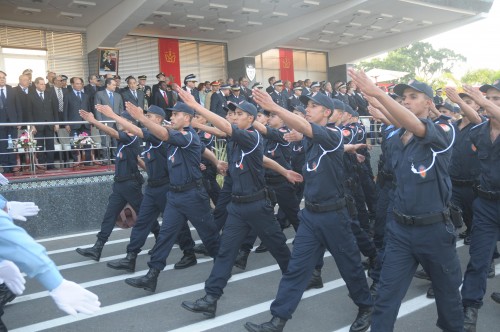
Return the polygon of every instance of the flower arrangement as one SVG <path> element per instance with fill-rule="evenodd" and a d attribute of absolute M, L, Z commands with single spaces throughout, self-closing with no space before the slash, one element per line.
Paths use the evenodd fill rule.
<path fill-rule="evenodd" d="M 75 146 L 82 147 L 88 145 L 90 145 L 95 148 L 96 147 L 96 143 L 94 141 L 86 132 L 82 132 L 82 133 L 78 135 L 76 139 L 74 139 L 73 143 Z"/>
<path fill-rule="evenodd" d="M 17 139 L 13 140 L 13 145 L 14 149 L 24 149 L 26 150 L 33 149 L 37 148 L 37 140 L 33 139 L 32 135 L 27 131 L 25 130 Z"/>

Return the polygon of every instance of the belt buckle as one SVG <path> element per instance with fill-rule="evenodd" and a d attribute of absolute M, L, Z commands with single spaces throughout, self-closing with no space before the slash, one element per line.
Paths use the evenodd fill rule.
<path fill-rule="evenodd" d="M 408 225 L 415 225 L 415 220 L 413 216 L 410 216 L 402 214 L 403 215 L 401 215 L 403 219 L 405 224 Z"/>

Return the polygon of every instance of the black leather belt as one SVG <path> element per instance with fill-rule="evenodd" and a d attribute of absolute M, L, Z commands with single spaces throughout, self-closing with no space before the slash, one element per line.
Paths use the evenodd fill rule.
<path fill-rule="evenodd" d="M 115 182 L 123 182 L 131 180 L 138 180 L 142 177 L 140 173 L 135 173 L 135 174 L 124 176 L 114 176 L 114 178 L 113 178 Z"/>
<path fill-rule="evenodd" d="M 265 180 L 267 184 L 279 184 L 287 181 L 285 177 L 281 176 L 278 176 L 274 177 L 265 177 Z"/>
<path fill-rule="evenodd" d="M 170 184 L 169 189 L 170 191 L 175 192 L 183 192 L 196 187 L 201 186 L 202 186 L 202 180 L 200 179 L 197 180 L 183 185 L 174 185 Z"/>
<path fill-rule="evenodd" d="M 452 185 L 457 186 L 466 186 L 468 187 L 474 185 L 474 181 L 472 180 L 463 180 L 455 179 L 451 178 Z"/>
<path fill-rule="evenodd" d="M 407 225 L 420 226 L 428 225 L 449 220 L 450 218 L 450 212 L 448 208 L 442 212 L 428 215 L 420 216 L 410 216 L 402 214 L 394 209 L 393 211 L 394 217 L 397 222 L 403 225 Z"/>
<path fill-rule="evenodd" d="M 247 203 L 257 201 L 268 197 L 268 193 L 265 187 L 257 192 L 249 195 L 241 196 L 236 195 L 232 195 L 232 202 L 239 203 Z"/>
<path fill-rule="evenodd" d="M 481 187 L 477 187 L 476 189 L 478 197 L 489 200 L 495 201 L 499 201 L 500 199 L 500 191 L 495 192 L 491 191 L 487 191 L 482 189 Z"/>
<path fill-rule="evenodd" d="M 166 178 L 156 179 L 148 179 L 147 184 L 150 187 L 159 187 L 164 185 L 169 184 L 169 179 L 167 176 Z"/>
<path fill-rule="evenodd" d="M 346 206 L 346 199 L 343 197 L 336 201 L 318 204 L 305 201 L 305 208 L 310 211 L 313 212 L 323 212 L 334 211 L 339 210 Z"/>

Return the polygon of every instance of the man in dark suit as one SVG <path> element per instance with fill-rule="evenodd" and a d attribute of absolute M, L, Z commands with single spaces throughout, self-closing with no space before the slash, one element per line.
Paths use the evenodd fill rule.
<path fill-rule="evenodd" d="M 83 110 L 89 112 L 93 111 L 89 103 L 89 96 L 83 91 L 83 79 L 78 77 L 73 77 L 69 80 L 72 86 L 72 91 L 66 94 L 64 100 L 64 108 L 63 117 L 64 121 L 83 121 L 79 113 L 79 110 Z M 78 136 L 84 132 L 90 136 L 91 134 L 89 124 L 74 124 L 70 125 L 66 125 L 65 129 L 69 136 L 70 137 Z M 79 159 L 79 151 L 72 151 L 73 159 L 77 163 Z M 85 151 L 87 161 L 90 161 L 90 150 Z"/>
<path fill-rule="evenodd" d="M 11 86 L 6 85 L 6 73 L 0 70 L 0 123 L 12 123 L 21 122 L 22 118 L 22 114 L 21 105 L 19 97 Z M 9 149 L 9 138 L 13 139 L 17 138 L 17 127 L 6 127 L 2 126 L 0 129 L 0 163 L 3 167 L 4 173 L 9 173 L 18 170 L 13 168 L 16 164 L 16 155 L 12 153 L 13 149 Z"/>
<path fill-rule="evenodd" d="M 157 80 L 158 78 L 158 83 L 153 85 L 152 88 L 152 94 L 151 98 L 154 98 L 156 93 L 159 91 L 160 83 L 162 82 L 166 82 L 166 75 L 162 72 L 158 73 L 156 76 Z"/>
<path fill-rule="evenodd" d="M 288 80 L 284 80 L 283 83 L 284 88 L 283 89 L 282 94 L 286 100 L 290 97 L 291 97 L 293 93 L 292 86 L 292 82 Z"/>
<path fill-rule="evenodd" d="M 146 110 L 149 108 L 149 105 L 152 105 L 152 91 L 151 87 L 146 84 L 147 76 L 145 75 L 141 75 L 139 76 L 138 77 L 138 88 L 136 89 L 143 91 L 144 93 L 145 102 L 143 106 L 139 106 Z"/>
<path fill-rule="evenodd" d="M 144 109 L 145 101 L 144 103 L 145 96 L 143 91 L 138 89 L 137 81 L 134 76 L 130 76 L 126 78 L 127 88 L 122 89 L 122 98 L 124 103 L 129 102 L 136 106 L 142 108 L 145 112 L 148 109 Z"/>
<path fill-rule="evenodd" d="M 304 86 L 302 91 L 302 95 L 307 95 L 311 94 L 311 87 L 310 89 L 311 84 L 311 80 L 309 79 L 305 79 L 304 82 Z"/>
<path fill-rule="evenodd" d="M 99 89 L 98 88 L 98 76 L 94 74 L 88 77 L 88 82 L 89 82 L 84 88 L 84 93 L 88 96 L 89 100 L 89 105 L 94 105 L 94 97 L 96 93 Z"/>
<path fill-rule="evenodd" d="M 28 98 L 28 122 L 55 122 L 59 121 L 58 114 L 58 107 L 53 96 L 53 89 L 47 90 L 45 80 L 41 77 L 37 77 L 34 82 L 35 87 L 35 91 L 29 93 Z M 38 163 L 36 167 L 41 170 L 50 169 L 54 169 L 54 140 L 55 132 L 59 129 L 59 125 L 41 125 L 37 126 L 33 126 L 33 132 L 37 140 L 37 145 L 42 147 L 41 149 L 48 152 L 45 152 L 38 153 Z"/>
<path fill-rule="evenodd" d="M 210 107 L 210 111 L 220 116 L 225 117 L 227 112 L 223 109 L 228 106 L 227 105 L 227 97 L 229 96 L 231 87 L 227 84 L 223 84 L 225 85 L 221 85 L 219 91 L 213 93 L 211 97 Z"/>
<path fill-rule="evenodd" d="M 277 80 L 279 81 L 274 82 L 274 89 L 270 94 L 274 102 L 280 106 L 287 109 L 288 103 L 287 99 L 283 96 L 282 92 L 283 88 L 283 83 L 281 80 Z"/>
<path fill-rule="evenodd" d="M 271 77 L 269 77 L 268 80 L 269 85 L 266 89 L 266 92 L 270 94 L 274 91 L 274 83 L 276 82 L 276 78 L 273 76 Z"/>
<path fill-rule="evenodd" d="M 184 87 L 182 87 L 182 89 L 191 93 L 199 104 L 201 104 L 199 93 L 200 92 L 196 89 L 196 85 L 197 81 L 195 74 L 190 74 L 185 77 L 184 82 Z M 179 99 L 179 100 L 183 101 L 180 99 Z"/>
<path fill-rule="evenodd" d="M 110 54 L 108 53 L 107 52 L 105 60 L 102 62 L 100 68 L 106 71 L 113 72 L 117 71 L 116 70 L 116 60 L 112 59 Z"/>
<path fill-rule="evenodd" d="M 252 94 L 251 90 L 248 86 L 249 84 L 249 80 L 245 77 L 240 77 L 239 80 L 240 91 L 240 95 L 245 98 L 245 100 L 250 102 L 251 98 L 250 97 Z"/>
<path fill-rule="evenodd" d="M 108 77 L 105 81 L 105 90 L 100 91 L 96 92 L 94 99 L 94 106 L 99 104 L 102 105 L 106 105 L 110 106 L 115 113 L 120 115 L 124 110 L 124 104 L 121 95 L 115 91 L 116 89 L 116 81 L 112 78 Z M 110 156 L 107 149 L 108 143 L 108 137 L 104 131 L 100 131 L 101 139 L 101 143 L 103 148 L 104 154 L 104 159 L 108 159 Z M 94 110 L 95 116 L 98 121 L 110 121 L 111 119 Z M 116 147 L 116 139 L 111 138 L 109 145 L 113 154 L 110 155 L 114 155 L 114 150 L 111 148 Z M 116 129 L 116 124 L 107 123 L 106 125 L 110 126 Z"/>
<path fill-rule="evenodd" d="M 159 90 L 154 96 L 153 101 L 153 105 L 155 105 L 161 108 L 165 111 L 166 115 L 165 118 L 168 122 L 169 121 L 172 113 L 169 109 L 171 108 L 175 105 L 176 101 L 173 94 L 171 90 L 169 90 L 166 82 L 160 82 L 160 85 Z"/>
<path fill-rule="evenodd" d="M 21 113 L 20 118 L 20 122 L 27 122 L 29 118 L 28 111 L 28 103 L 29 83 L 29 79 L 27 75 L 20 75 L 19 78 L 19 84 L 15 87 L 13 88 L 20 101 Z"/>
<path fill-rule="evenodd" d="M 53 101 L 57 104 L 56 105 L 58 112 L 58 117 L 60 121 L 63 121 L 64 103 L 64 96 L 68 91 L 66 84 L 62 75 L 57 75 L 53 81 L 54 82 L 54 86 L 52 90 L 54 92 L 52 96 L 55 100 Z"/>

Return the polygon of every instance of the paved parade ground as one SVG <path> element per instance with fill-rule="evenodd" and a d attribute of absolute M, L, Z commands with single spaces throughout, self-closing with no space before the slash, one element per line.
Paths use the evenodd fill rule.
<path fill-rule="evenodd" d="M 261 322 L 270 320 L 269 306 L 275 295 L 280 277 L 279 267 L 269 253 L 251 253 L 246 271 L 235 268 L 224 294 L 218 302 L 217 317 L 213 319 L 205 319 L 203 315 L 189 312 L 181 308 L 180 303 L 185 300 L 194 300 L 204 295 L 203 286 L 212 266 L 212 258 L 198 255 L 198 265 L 184 270 L 174 270 L 173 266 L 183 255 L 176 244 L 167 262 L 167 266 L 159 278 L 157 290 L 154 294 L 125 285 L 124 278 L 143 275 L 147 272 L 148 251 L 155 241 L 151 235 L 137 260 L 136 274 L 123 273 L 106 267 L 106 263 L 123 257 L 131 230 L 115 230 L 105 247 L 100 262 L 86 259 L 75 252 L 76 247 L 90 246 L 94 243 L 96 231 L 40 240 L 38 241 L 47 248 L 50 257 L 54 260 L 65 278 L 76 282 L 98 295 L 103 307 L 94 317 L 80 314 L 76 317 L 67 316 L 56 307 L 48 295 L 36 281 L 28 279 L 25 293 L 6 306 L 3 321 L 11 332 L 44 331 L 184 331 L 188 332 L 205 331 L 245 331 L 243 325 L 246 321 Z M 347 331 L 357 313 L 357 308 L 350 299 L 344 283 L 330 254 L 326 252 L 323 273 L 324 288 L 307 291 L 292 319 L 286 324 L 285 331 L 311 331 L 318 332 Z M 401 307 L 395 331 L 440 331 L 435 325 L 437 315 L 434 301 L 427 299 L 425 295 L 429 281 L 414 279 Z M 477 331 L 498 331 L 500 306 L 489 298 L 492 291 L 500 291 L 500 263 L 496 267 L 496 277 L 488 280 L 485 304 L 479 312 Z M 468 261 L 468 248 L 459 240 L 457 246 L 463 272 Z M 285 231 L 290 248 L 295 232 L 290 228 Z M 195 241 L 200 242 L 195 231 L 191 227 Z"/>

